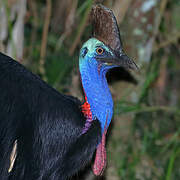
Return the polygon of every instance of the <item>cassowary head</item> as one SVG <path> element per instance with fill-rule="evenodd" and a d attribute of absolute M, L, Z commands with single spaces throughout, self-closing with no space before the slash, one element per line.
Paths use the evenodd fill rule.
<path fill-rule="evenodd" d="M 101 5 L 97 5 L 95 6 L 94 6 L 91 13 L 93 28 L 93 38 L 90 39 L 85 43 L 81 49 L 80 54 L 80 68 L 82 67 L 85 62 L 86 66 L 88 63 L 90 66 L 95 65 L 93 66 L 98 67 L 98 71 L 106 69 L 108 69 L 119 66 L 126 68 L 135 69 L 137 69 L 137 67 L 133 60 L 128 57 L 123 51 L 122 47 L 122 43 L 120 37 L 119 29 L 117 25 L 117 23 L 112 11 L 109 9 Z"/>
<path fill-rule="evenodd" d="M 133 69 L 136 69 L 137 67 L 135 63 L 125 54 L 124 55 L 123 51 L 118 51 L 114 50 L 106 45 L 101 41 L 95 38 L 91 38 L 85 43 L 81 49 L 80 54 L 80 68 L 84 65 L 93 67 L 97 67 L 98 69 L 97 68 L 98 71 L 111 69 L 111 68 L 120 66 L 121 67 Z"/>

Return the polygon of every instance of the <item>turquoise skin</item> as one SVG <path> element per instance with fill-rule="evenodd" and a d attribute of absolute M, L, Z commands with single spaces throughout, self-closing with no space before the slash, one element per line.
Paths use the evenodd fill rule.
<path fill-rule="evenodd" d="M 108 57 L 113 56 L 113 52 L 102 42 L 94 38 L 92 38 L 85 42 L 80 51 L 79 65 L 79 69 L 80 71 L 82 83 L 88 103 L 90 104 L 90 108 L 92 113 L 92 118 L 95 119 L 97 118 L 100 121 L 101 125 L 102 133 L 107 129 L 111 121 L 113 113 L 113 102 L 106 78 L 106 74 L 108 70 L 116 66 L 114 65 L 108 65 L 108 63 L 101 61 L 98 58 L 100 57 L 105 59 L 108 53 Z M 98 54 L 97 49 L 100 47 L 104 49 L 104 51 L 102 54 Z"/>

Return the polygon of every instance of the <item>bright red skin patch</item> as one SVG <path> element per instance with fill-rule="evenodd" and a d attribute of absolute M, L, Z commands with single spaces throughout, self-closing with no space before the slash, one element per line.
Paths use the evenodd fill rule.
<path fill-rule="evenodd" d="M 92 120 L 92 114 L 90 109 L 90 105 L 87 101 L 81 106 L 82 110 L 82 111 L 85 117 Z"/>
<path fill-rule="evenodd" d="M 87 98 L 85 98 L 85 103 L 81 106 L 82 110 L 83 113 L 86 118 L 85 126 L 84 127 L 82 131 L 82 134 L 86 133 L 90 127 L 92 122 L 92 113 L 90 109 L 90 105 L 87 101 Z"/>

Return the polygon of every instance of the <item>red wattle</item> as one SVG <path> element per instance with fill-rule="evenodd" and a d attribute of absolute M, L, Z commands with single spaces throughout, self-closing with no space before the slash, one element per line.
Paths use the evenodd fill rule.
<path fill-rule="evenodd" d="M 105 131 L 102 136 L 102 138 L 101 142 L 98 146 L 96 151 L 96 155 L 95 160 L 93 167 L 93 171 L 96 176 L 98 176 L 102 175 L 104 170 L 106 166 L 106 154 L 105 143 L 106 135 L 106 131 Z"/>

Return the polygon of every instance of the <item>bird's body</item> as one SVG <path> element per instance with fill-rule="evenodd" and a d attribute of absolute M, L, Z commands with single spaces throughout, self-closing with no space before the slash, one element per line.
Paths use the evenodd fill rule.
<path fill-rule="evenodd" d="M 113 108 L 113 101 L 107 83 L 105 76 L 109 67 L 104 66 L 102 63 L 100 68 L 97 67 L 101 65 L 95 59 L 97 47 L 101 46 L 105 48 L 104 44 L 93 37 L 85 43 L 80 53 L 80 63 L 79 67 L 84 90 L 86 103 L 90 106 L 89 110 L 92 115 L 89 117 L 85 116 L 81 107 L 82 103 L 77 99 L 73 97 L 64 95 L 58 92 L 43 81 L 37 76 L 33 74 L 20 64 L 6 55 L 0 54 L 0 104 L 0 133 L 0 147 L 3 147 L 0 167 L 4 178 L 9 176 L 10 179 L 25 179 L 42 180 L 48 177 L 49 180 L 53 180 L 68 177 L 86 165 L 91 158 L 95 150 L 101 141 L 101 137 L 107 128 L 111 120 Z M 17 139 L 17 155 L 13 169 L 9 174 L 5 171 L 4 167 L 9 168 L 9 159 L 14 143 Z M 89 125 L 84 133 L 83 131 L 86 125 L 88 119 Z M 84 48 L 88 51 L 84 55 Z M 100 157 L 100 161 L 103 159 L 106 157 Z M 68 171 L 72 168 L 72 172 Z M 78 157 L 80 153 L 81 158 Z"/>
<path fill-rule="evenodd" d="M 81 135 L 86 120 L 81 110 L 81 105 L 80 101 L 73 97 L 62 95 L 44 82 L 37 76 L 31 73 L 18 63 L 12 59 L 0 53 L 0 136 L 0 177 L 4 180 L 8 179 L 19 180 L 42 180 L 46 179 L 51 180 L 56 180 L 65 179 L 69 174 L 70 176 L 83 167 L 91 158 L 97 145 L 100 140 L 100 125 L 98 121 L 94 121 L 86 134 Z M 15 140 L 17 140 L 17 157 L 12 172 L 8 173 L 8 169 L 10 165 L 10 156 Z"/>

